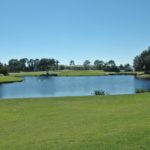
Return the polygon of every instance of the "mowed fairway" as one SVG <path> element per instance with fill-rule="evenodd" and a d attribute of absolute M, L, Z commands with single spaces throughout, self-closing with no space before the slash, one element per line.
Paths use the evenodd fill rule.
<path fill-rule="evenodd" d="M 0 84 L 3 83 L 9 83 L 16 82 L 20 82 L 24 79 L 18 77 L 8 76 L 0 76 Z"/>
<path fill-rule="evenodd" d="M 140 94 L 138 95 L 114 96 L 76 97 L 53 98 L 39 99 L 0 100 L 0 150 L 150 150 L 150 94 Z"/>
<path fill-rule="evenodd" d="M 61 71 L 57 74 L 60 76 L 94 76 L 107 75 L 106 72 L 105 72 L 101 70 L 63 70 L 65 71 Z"/>
<path fill-rule="evenodd" d="M 55 74 L 59 76 L 93 76 L 106 75 L 110 73 L 107 73 L 101 70 L 64 70 L 62 71 L 52 71 L 48 72 L 51 74 Z M 24 72 L 14 73 L 10 73 L 11 76 L 16 76 L 20 77 L 25 76 L 39 76 L 46 75 L 46 71 L 44 72 L 45 71 L 40 71 L 38 72 Z"/>

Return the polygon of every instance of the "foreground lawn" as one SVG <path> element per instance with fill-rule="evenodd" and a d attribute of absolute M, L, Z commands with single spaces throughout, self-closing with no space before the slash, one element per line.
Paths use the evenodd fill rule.
<path fill-rule="evenodd" d="M 8 76 L 0 76 L 0 83 L 7 83 L 16 82 L 20 82 L 24 79 L 18 77 Z"/>
<path fill-rule="evenodd" d="M 150 150 L 150 144 L 150 98 L 150 94 L 141 94 L 137 95 L 115 96 L 76 97 L 52 98 L 7 100 L 0 100 L 0 149 L 3 150 Z"/>

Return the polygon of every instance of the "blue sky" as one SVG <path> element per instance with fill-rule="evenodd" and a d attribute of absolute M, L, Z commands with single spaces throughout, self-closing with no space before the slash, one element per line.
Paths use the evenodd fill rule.
<path fill-rule="evenodd" d="M 106 61 L 113 58 L 117 64 L 124 63 L 132 63 L 134 57 L 150 45 L 150 13 L 149 8 L 150 4 L 150 0 L 0 0 L 0 61 L 6 62 L 11 58 L 21 58 L 25 57 L 30 58 L 40 58 L 44 57 L 49 58 L 56 58 L 63 64 L 68 64 L 71 59 L 75 60 L 76 64 L 81 64 L 85 59 L 89 59 L 92 63 L 96 59 L 100 59 Z"/>

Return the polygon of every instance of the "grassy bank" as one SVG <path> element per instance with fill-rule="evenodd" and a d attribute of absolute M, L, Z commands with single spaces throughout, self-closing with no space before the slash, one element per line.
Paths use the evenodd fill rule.
<path fill-rule="evenodd" d="M 46 73 L 46 71 L 43 71 L 39 72 L 24 72 L 14 73 L 10 73 L 11 76 L 15 76 L 19 77 L 26 76 L 39 76 L 47 74 Z"/>
<path fill-rule="evenodd" d="M 108 75 L 135 75 L 138 73 L 136 72 L 106 72 L 102 70 L 64 70 L 62 71 L 51 71 L 48 73 L 53 74 L 57 74 L 59 76 L 93 76 Z M 11 76 L 15 76 L 19 77 L 26 76 L 39 76 L 46 75 L 46 71 L 41 71 L 43 72 L 26 72 L 14 73 L 10 73 Z"/>
<path fill-rule="evenodd" d="M 10 76 L 0 76 L 0 83 L 7 83 L 20 82 L 23 80 L 22 78 Z"/>
<path fill-rule="evenodd" d="M 107 74 L 103 71 L 99 70 L 75 70 L 77 71 L 73 70 L 66 70 L 62 71 L 51 71 L 48 73 L 53 74 L 57 74 L 59 76 L 93 76 L 103 75 Z M 46 71 L 42 71 L 40 72 L 24 72 L 14 73 L 10 73 L 11 76 L 15 76 L 19 77 L 26 76 L 39 76 L 46 75 Z"/>
<path fill-rule="evenodd" d="M 134 76 L 138 74 L 137 72 L 109 72 L 106 74 L 111 75 L 134 75 Z"/>
<path fill-rule="evenodd" d="M 150 138 L 150 115 L 150 94 L 139 94 L 137 95 L 115 96 L 106 96 L 84 97 L 66 97 L 62 98 L 28 99 L 6 100 L 0 100 L 0 149 L 5 150 L 41 150 L 45 149 L 60 150 L 126 150 L 150 150 L 150 143 L 149 145 Z"/>
<path fill-rule="evenodd" d="M 141 74 L 137 74 L 136 78 L 137 76 L 137 78 L 146 79 L 150 79 L 150 74 L 146 74 L 142 73 Z"/>
<path fill-rule="evenodd" d="M 103 71 L 99 70 L 64 70 L 66 71 L 61 71 L 57 74 L 60 76 L 95 76 L 103 75 L 107 74 Z"/>
<path fill-rule="evenodd" d="M 109 72 L 105 72 L 101 70 L 65 70 L 63 71 L 51 71 L 48 73 L 52 75 L 63 76 L 94 76 L 109 75 L 134 75 L 136 74 L 131 72 L 125 73 L 119 73 Z M 40 72 L 25 72 L 13 73 L 9 73 L 9 76 L 3 77 L 5 76 L 0 76 L 0 83 L 6 83 L 17 82 L 22 81 L 22 78 L 19 77 L 28 76 L 39 76 L 46 75 L 46 71 L 42 71 Z"/>

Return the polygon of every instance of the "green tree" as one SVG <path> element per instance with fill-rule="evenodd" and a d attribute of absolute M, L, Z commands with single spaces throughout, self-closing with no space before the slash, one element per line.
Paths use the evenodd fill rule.
<path fill-rule="evenodd" d="M 34 59 L 30 59 L 27 61 L 28 67 L 29 72 L 30 71 L 34 71 L 35 67 L 34 63 Z"/>
<path fill-rule="evenodd" d="M 85 70 L 86 70 L 90 69 L 90 64 L 92 63 L 88 60 L 85 60 L 83 64 Z"/>
<path fill-rule="evenodd" d="M 19 72 L 20 70 L 20 64 L 18 60 L 16 59 L 11 59 L 11 61 L 10 59 L 8 64 L 9 66 L 9 71 L 12 72 Z"/>
<path fill-rule="evenodd" d="M 23 58 L 21 59 L 20 59 L 18 63 L 19 63 L 19 70 L 22 71 L 26 71 L 26 65 L 28 61 L 28 59 L 27 58 Z"/>
<path fill-rule="evenodd" d="M 134 67 L 136 71 L 143 71 L 148 74 L 150 73 L 150 47 L 148 47 L 148 49 L 143 51 L 140 55 L 136 56 L 134 60 Z"/>
<path fill-rule="evenodd" d="M 132 66 L 129 64 L 125 64 L 124 67 L 124 71 L 129 72 L 133 71 Z"/>
<path fill-rule="evenodd" d="M 113 60 L 108 61 L 106 64 L 105 62 L 104 71 L 115 72 L 120 72 L 119 67 L 117 67 L 115 61 Z"/>
<path fill-rule="evenodd" d="M 8 66 L 5 64 L 4 66 L 1 62 L 0 65 L 0 74 L 3 74 L 4 76 L 8 75 Z"/>
<path fill-rule="evenodd" d="M 55 69 L 58 70 L 59 68 L 59 61 L 57 60 L 55 60 Z"/>
<path fill-rule="evenodd" d="M 94 65 L 97 70 L 102 70 L 104 66 L 104 62 L 100 60 L 95 60 L 94 63 Z"/>
<path fill-rule="evenodd" d="M 121 63 L 119 67 L 120 71 L 124 71 L 125 68 L 124 67 Z"/>
<path fill-rule="evenodd" d="M 75 66 L 75 61 L 73 60 L 70 61 L 70 66 Z"/>
<path fill-rule="evenodd" d="M 75 65 L 75 61 L 73 60 L 71 60 L 70 63 L 70 69 L 74 69 Z"/>
<path fill-rule="evenodd" d="M 6 66 L 4 66 L 2 67 L 0 72 L 5 76 L 9 75 L 8 74 L 8 67 Z"/>

